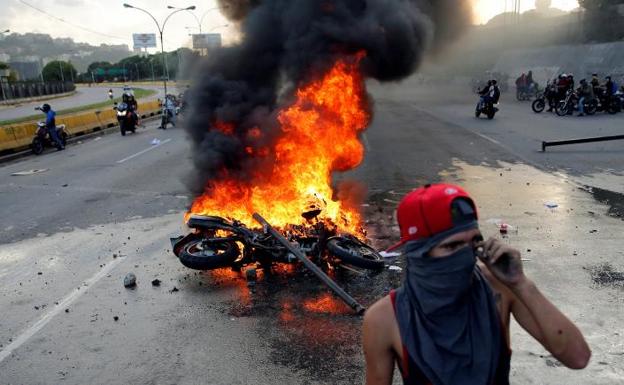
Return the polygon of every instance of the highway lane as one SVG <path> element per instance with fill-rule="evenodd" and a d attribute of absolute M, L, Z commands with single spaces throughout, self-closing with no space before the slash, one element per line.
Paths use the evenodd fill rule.
<path fill-rule="evenodd" d="M 123 92 L 123 86 L 115 86 L 101 85 L 89 87 L 82 85 L 77 85 L 77 92 L 69 96 L 42 101 L 32 102 L 10 106 L 0 106 L 0 121 L 16 119 L 21 117 L 34 115 L 38 112 L 33 109 L 44 103 L 48 103 L 57 111 L 102 102 L 109 101 L 108 90 L 112 89 L 115 97 L 119 97 Z M 157 93 L 141 100 L 145 101 L 154 100 L 157 98 L 162 98 L 163 93 L 161 86 L 144 85 L 136 86 L 130 83 L 130 87 L 149 89 L 158 91 Z"/>
<path fill-rule="evenodd" d="M 183 267 L 171 253 L 168 238 L 186 232 L 181 219 L 190 200 L 181 180 L 192 168 L 184 133 L 180 129 L 154 130 L 155 124 L 123 139 L 118 133 L 89 139 L 62 152 L 50 152 L 0 165 L 0 310 L 0 383 L 124 383 L 340 384 L 362 383 L 364 361 L 360 349 L 360 318 L 353 316 L 313 278 L 298 271 L 262 276 L 254 288 L 249 288 L 242 274 L 225 270 L 198 274 Z M 515 324 L 512 330 L 513 352 L 512 383 L 573 383 L 617 385 L 624 374 L 620 356 L 624 349 L 620 320 L 624 317 L 618 285 L 594 283 L 590 270 L 609 262 L 616 271 L 624 270 L 621 235 L 621 220 L 610 215 L 610 208 L 571 181 L 540 166 L 531 166 L 504 135 L 493 142 L 460 117 L 449 123 L 454 107 L 432 114 L 431 105 L 395 95 L 413 91 L 409 84 L 395 88 L 370 88 L 376 99 L 374 119 L 364 139 L 368 151 L 361 167 L 336 179 L 356 179 L 370 188 L 364 210 L 373 242 L 380 248 L 395 242 L 397 235 L 392 213 L 402 193 L 417 185 L 437 180 L 463 184 L 477 199 L 485 235 L 498 235 L 497 220 L 504 220 L 515 228 L 507 239 L 529 259 L 525 269 L 547 295 L 569 315 L 586 334 L 595 354 L 591 366 L 581 373 L 563 369 Z M 389 270 L 373 278 L 339 277 L 341 285 L 367 306 L 399 284 L 400 275 Z M 122 287 L 123 278 L 130 270 L 138 276 L 138 287 L 131 291 Z M 49 169 L 32 175 L 11 176 L 18 171 Z M 558 203 L 556 210 L 544 207 L 545 201 Z M 162 281 L 160 287 L 150 284 L 156 278 Z M 160 146 L 151 146 L 154 138 L 160 140 Z M 406 267 L 400 259 L 395 265 Z"/>

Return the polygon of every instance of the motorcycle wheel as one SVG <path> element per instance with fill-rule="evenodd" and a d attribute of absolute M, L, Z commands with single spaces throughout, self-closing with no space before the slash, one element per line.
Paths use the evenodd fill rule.
<path fill-rule="evenodd" d="M 597 104 L 595 103 L 590 103 L 586 106 L 585 111 L 586 115 L 590 116 L 595 114 L 597 111 Z"/>
<path fill-rule="evenodd" d="M 181 239 L 175 244 L 174 251 L 183 265 L 194 270 L 209 270 L 221 268 L 232 265 L 236 260 L 240 254 L 240 250 L 235 241 L 223 241 L 215 240 L 207 242 L 204 236 L 201 234 L 192 233 Z"/>
<path fill-rule="evenodd" d="M 490 120 L 494 119 L 496 112 L 497 111 L 492 110 L 487 112 L 487 118 Z"/>
<path fill-rule="evenodd" d="M 564 101 L 562 101 L 558 103 L 555 108 L 555 111 L 557 115 L 562 117 L 567 115 L 569 109 L 566 102 Z"/>
<path fill-rule="evenodd" d="M 544 111 L 545 107 L 545 101 L 542 99 L 536 99 L 532 104 L 532 109 L 534 112 L 535 113 L 541 113 Z"/>
<path fill-rule="evenodd" d="M 63 132 L 60 136 L 60 139 L 63 146 L 64 148 L 66 145 L 68 136 L 67 133 Z"/>
<path fill-rule="evenodd" d="M 32 150 L 35 155 L 40 155 L 44 150 L 44 145 L 40 138 L 39 137 L 35 137 L 32 142 L 31 146 Z"/>
<path fill-rule="evenodd" d="M 610 103 L 607 108 L 607 112 L 612 115 L 618 113 L 618 108 L 616 104 L 614 103 Z"/>
<path fill-rule="evenodd" d="M 475 117 L 478 118 L 480 117 L 481 113 L 479 106 L 478 104 L 475 110 Z"/>
<path fill-rule="evenodd" d="M 357 267 L 372 270 L 379 270 L 383 269 L 385 265 L 382 256 L 375 250 L 371 247 L 361 242 L 343 237 L 335 237 L 328 240 L 327 244 L 327 248 L 329 252 L 343 263 Z"/>

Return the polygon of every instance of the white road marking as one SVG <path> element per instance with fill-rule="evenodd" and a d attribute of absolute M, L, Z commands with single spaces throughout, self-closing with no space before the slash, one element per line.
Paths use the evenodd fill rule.
<path fill-rule="evenodd" d="M 157 144 L 153 145 L 152 146 L 132 155 L 118 161 L 116 162 L 119 164 L 123 163 L 129 160 L 141 155 L 145 153 L 161 146 L 171 141 L 173 139 L 165 139 Z"/>
<path fill-rule="evenodd" d="M 473 130 L 473 134 L 474 133 L 480 137 L 493 143 L 501 146 L 503 145 L 498 141 L 486 135 L 485 135 Z"/>
<path fill-rule="evenodd" d="M 0 363 L 12 354 L 12 352 L 18 348 L 26 342 L 45 326 L 54 317 L 70 305 L 77 299 L 88 291 L 95 283 L 108 274 L 121 262 L 126 258 L 117 258 L 108 264 L 93 276 L 85 281 L 81 286 L 73 291 L 64 298 L 52 309 L 40 318 L 39 320 L 17 337 L 8 345 L 2 350 L 0 350 Z"/>

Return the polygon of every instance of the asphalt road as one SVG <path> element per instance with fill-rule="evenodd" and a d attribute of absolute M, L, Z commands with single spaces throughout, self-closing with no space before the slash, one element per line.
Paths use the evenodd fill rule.
<path fill-rule="evenodd" d="M 33 109 L 45 102 L 50 104 L 56 111 L 107 101 L 109 100 L 108 94 L 108 90 L 112 89 L 114 93 L 114 97 L 119 97 L 123 92 L 123 86 L 114 86 L 112 87 L 107 85 L 90 87 L 81 85 L 77 85 L 77 92 L 69 96 L 42 101 L 32 102 L 9 106 L 0 106 L 0 121 L 10 120 L 33 115 L 38 113 Z M 158 93 L 142 100 L 153 100 L 162 96 L 162 87 L 146 85 L 142 85 L 135 88 L 153 89 L 158 91 Z M 130 87 L 136 87 L 130 83 Z"/>
<path fill-rule="evenodd" d="M 242 275 L 227 270 L 199 274 L 184 268 L 170 252 L 169 237 L 184 233 L 183 214 L 190 200 L 182 179 L 192 168 L 184 133 L 179 129 L 160 131 L 151 126 L 123 139 L 117 134 L 90 138 L 67 149 L 0 165 L 0 310 L 0 384 L 168 383 L 185 384 L 323 384 L 362 383 L 363 359 L 360 349 L 360 320 L 304 271 L 279 271 L 273 275 L 261 275 L 258 284 L 251 290 Z M 512 106 L 491 122 L 472 118 L 471 97 L 458 98 L 448 105 L 437 104 L 429 92 L 409 84 L 387 88 L 370 87 L 376 99 L 374 121 L 363 140 L 368 154 L 360 168 L 338 178 L 360 180 L 370 188 L 365 210 L 372 241 L 381 249 L 397 240 L 393 209 L 403 193 L 422 183 L 442 180 L 462 184 L 476 197 L 485 235 L 498 235 L 497 223 L 504 221 L 513 227 L 507 239 L 524 253 L 527 274 L 575 321 L 586 335 L 595 355 L 589 368 L 576 373 L 561 366 L 519 328 L 513 327 L 512 384 L 620 384 L 624 374 L 624 341 L 622 296 L 624 283 L 618 279 L 624 270 L 619 210 L 623 198 L 614 192 L 608 201 L 583 189 L 581 179 L 590 176 L 596 180 L 622 171 L 620 150 L 575 152 L 561 151 L 553 158 L 531 151 L 538 137 L 533 118 L 542 121 L 541 132 L 555 137 L 577 120 L 530 115 L 522 105 Z M 373 277 L 336 277 L 341 285 L 367 306 L 400 283 L 400 273 L 387 271 Z M 126 290 L 121 282 L 128 271 L 138 276 L 138 288 Z M 583 165 L 568 170 L 559 166 L 581 158 Z M 596 117 L 595 122 L 618 122 L 616 118 Z M 18 177 L 12 174 L 31 170 L 46 170 Z M 151 286 L 154 279 L 162 280 L 161 286 Z M 556 203 L 558 208 L 546 208 L 545 203 Z M 401 259 L 389 263 L 404 267 Z"/>

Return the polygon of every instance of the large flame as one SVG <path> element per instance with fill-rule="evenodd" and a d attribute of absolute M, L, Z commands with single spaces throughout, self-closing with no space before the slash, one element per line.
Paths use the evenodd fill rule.
<path fill-rule="evenodd" d="M 322 207 L 321 219 L 331 221 L 339 230 L 357 233 L 361 227 L 361 216 L 357 209 L 342 202 L 332 200 L 331 176 L 333 171 L 345 171 L 357 167 L 363 160 L 364 150 L 358 136 L 367 126 L 370 120 L 369 106 L 365 90 L 364 80 L 359 71 L 359 63 L 363 56 L 338 61 L 323 77 L 297 90 L 295 102 L 280 112 L 278 118 L 281 128 L 281 135 L 271 149 L 245 149 L 249 154 L 255 156 L 268 156 L 271 151 L 275 160 L 271 169 L 259 170 L 245 181 L 225 177 L 208 185 L 205 194 L 195 200 L 190 213 L 220 216 L 238 220 L 251 227 L 258 227 L 251 215 L 257 211 L 274 226 L 282 227 L 304 223 L 303 213 L 308 205 L 316 203 Z M 227 124 L 218 123 L 215 128 L 227 134 L 232 130 Z M 252 131 L 247 135 L 262 135 L 259 131 Z"/>

